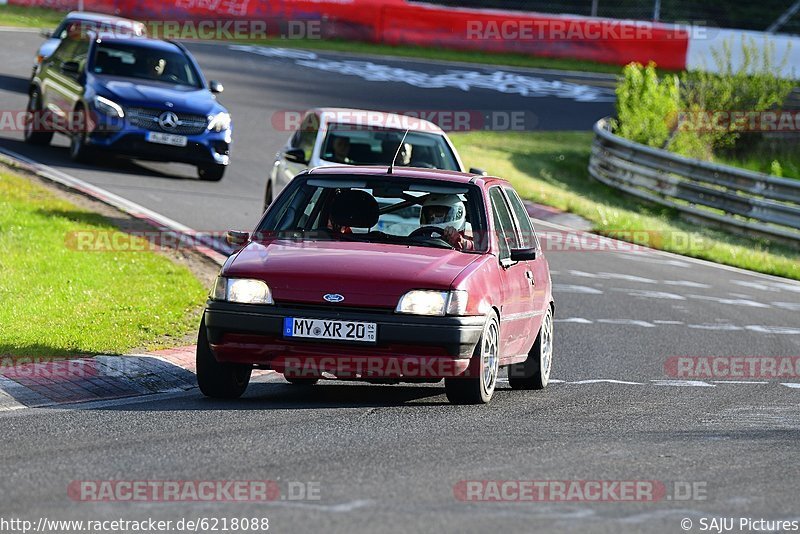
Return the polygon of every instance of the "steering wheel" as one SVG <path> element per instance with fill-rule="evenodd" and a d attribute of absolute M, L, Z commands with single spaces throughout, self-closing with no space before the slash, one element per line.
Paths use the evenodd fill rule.
<path fill-rule="evenodd" d="M 440 238 L 444 236 L 444 230 L 436 226 L 423 226 L 416 229 L 409 234 L 409 238 L 422 236 L 427 237 L 434 237 L 433 233 L 434 234 L 438 234 Z"/>

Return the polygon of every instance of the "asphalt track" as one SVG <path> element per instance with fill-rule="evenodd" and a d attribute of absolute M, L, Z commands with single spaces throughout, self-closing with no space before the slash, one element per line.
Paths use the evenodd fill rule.
<path fill-rule="evenodd" d="M 442 386 L 383 386 L 330 383 L 307 389 L 294 388 L 278 378 L 252 384 L 242 401 L 210 401 L 195 393 L 55 409 L 23 410 L 0 415 L 2 465 L 0 518 L 97 519 L 269 517 L 271 532 L 682 532 L 681 519 L 690 518 L 699 533 L 702 517 L 751 518 L 800 520 L 796 483 L 800 424 L 800 379 L 729 382 L 677 380 L 667 369 L 672 356 L 800 356 L 800 284 L 651 251 L 608 250 L 614 243 L 559 244 L 555 237 L 548 252 L 557 303 L 555 381 L 544 392 L 514 392 L 503 383 L 488 407 L 458 407 L 447 404 Z M 259 213 L 264 168 L 288 134 L 263 126 L 276 111 L 322 105 L 344 105 L 371 108 L 534 109 L 543 128 L 584 129 L 610 110 L 610 102 L 583 102 L 561 97 L 532 97 L 472 88 L 423 89 L 401 81 L 380 82 L 295 64 L 297 58 L 271 57 L 198 43 L 191 46 L 208 75 L 227 84 L 223 100 L 236 120 L 236 145 L 230 174 L 219 184 L 198 183 L 180 168 L 133 164 L 91 169 L 70 164 L 64 146 L 35 151 L 21 144 L 21 133 L 0 132 L 0 145 L 120 194 L 197 229 L 250 227 Z M 319 482 L 320 500 L 279 499 L 271 503 L 227 503 L 75 502 L 66 491 L 74 480 L 277 480 L 286 492 L 290 482 Z M 657 502 L 462 502 L 453 490 L 463 480 L 643 480 L 664 482 L 669 494 Z M 0 65 L 0 103 L 3 109 L 22 109 L 30 56 L 38 40 L 32 34 L 4 33 Z M 436 73 L 465 67 L 380 60 L 416 72 Z M 697 483 L 702 492 L 686 502 L 672 493 L 675 484 Z M 576 77 L 529 72 L 524 74 L 553 80 Z M 557 235 L 559 229 L 540 222 L 538 231 Z"/>

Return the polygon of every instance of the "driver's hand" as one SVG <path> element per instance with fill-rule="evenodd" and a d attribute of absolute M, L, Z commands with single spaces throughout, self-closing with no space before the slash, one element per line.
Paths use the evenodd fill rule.
<path fill-rule="evenodd" d="M 449 226 L 444 229 L 443 234 L 443 239 L 456 249 L 461 250 L 461 245 L 462 237 L 460 233 L 453 226 Z"/>

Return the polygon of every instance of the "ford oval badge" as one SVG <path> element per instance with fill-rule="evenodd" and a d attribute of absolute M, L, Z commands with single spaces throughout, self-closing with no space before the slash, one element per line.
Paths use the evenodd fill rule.
<path fill-rule="evenodd" d="M 323 297 L 327 302 L 334 303 L 339 303 L 345 300 L 345 296 L 338 294 L 327 294 Z"/>

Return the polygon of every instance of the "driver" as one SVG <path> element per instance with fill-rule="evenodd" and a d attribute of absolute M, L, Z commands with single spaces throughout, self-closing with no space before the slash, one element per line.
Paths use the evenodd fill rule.
<path fill-rule="evenodd" d="M 423 202 L 420 214 L 420 226 L 435 226 L 442 230 L 442 238 L 457 250 L 474 250 L 474 243 L 471 237 L 465 236 L 466 222 L 466 215 L 464 203 L 456 194 L 429 194 Z"/>
<path fill-rule="evenodd" d="M 384 140 L 382 143 L 382 153 L 387 164 L 389 164 L 396 153 L 397 155 L 394 161 L 394 165 L 399 166 L 410 166 L 411 162 L 413 147 L 410 143 L 405 142 L 400 146 L 398 140 Z"/>
<path fill-rule="evenodd" d="M 336 136 L 333 141 L 332 147 L 333 149 L 333 161 L 337 163 L 352 164 L 353 162 L 350 158 L 350 138 L 343 136 Z"/>
<path fill-rule="evenodd" d="M 147 69 L 146 76 L 152 79 L 160 79 L 164 73 L 166 68 L 167 62 L 164 58 L 160 58 L 151 57 L 147 59 Z"/>

